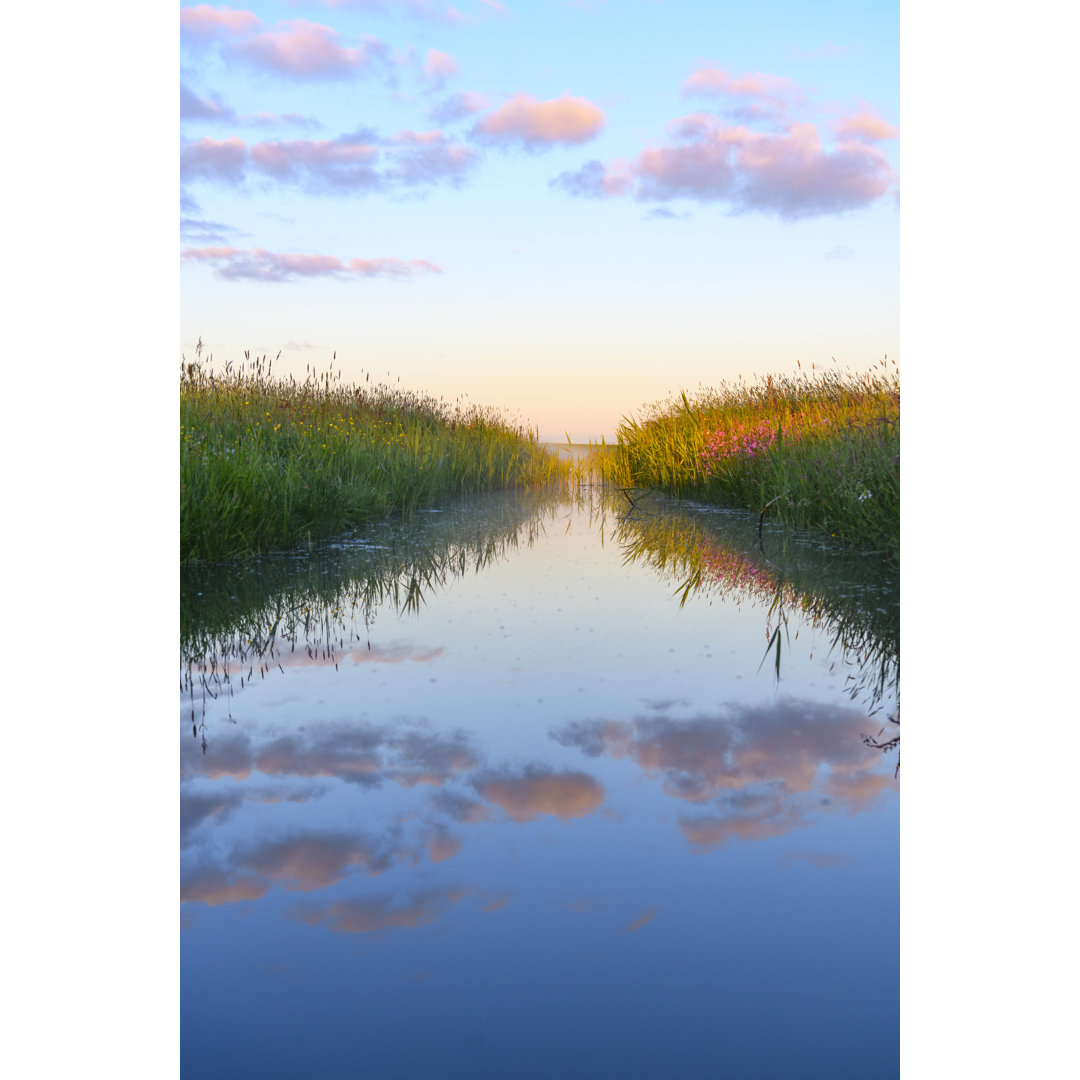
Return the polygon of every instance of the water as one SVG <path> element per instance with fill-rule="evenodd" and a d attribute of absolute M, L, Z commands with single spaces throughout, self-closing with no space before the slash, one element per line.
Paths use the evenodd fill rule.
<path fill-rule="evenodd" d="M 894 1077 L 899 1067 L 898 749 L 879 750 L 897 737 L 898 602 L 895 575 L 869 557 L 847 557 L 811 537 L 787 537 L 743 514 L 587 488 L 568 496 L 508 494 L 465 499 L 309 553 L 183 577 L 181 741 L 181 1061 L 185 1075 L 207 1077 Z"/>

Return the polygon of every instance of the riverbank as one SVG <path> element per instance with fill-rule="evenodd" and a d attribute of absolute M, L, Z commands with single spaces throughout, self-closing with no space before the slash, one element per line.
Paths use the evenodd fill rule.
<path fill-rule="evenodd" d="M 536 434 L 509 422 L 493 409 L 443 401 L 379 384 L 345 385 L 339 373 L 309 371 L 304 383 L 272 376 L 272 361 L 259 359 L 216 373 L 198 357 L 182 366 L 180 393 L 180 534 L 182 563 L 212 562 L 247 557 L 329 537 L 396 511 L 407 513 L 448 494 L 566 482 L 570 464 L 545 451 Z"/>
<path fill-rule="evenodd" d="M 640 419 L 624 418 L 617 431 L 617 443 L 598 455 L 598 472 L 606 482 L 650 488 L 708 503 L 739 506 L 794 527 L 818 529 L 852 547 L 878 551 L 899 562 L 899 376 L 895 364 L 885 360 L 868 374 L 813 373 L 703 389 L 643 408 Z"/>

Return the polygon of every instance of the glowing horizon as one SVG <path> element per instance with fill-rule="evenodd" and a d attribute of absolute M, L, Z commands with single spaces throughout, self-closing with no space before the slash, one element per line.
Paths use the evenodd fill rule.
<path fill-rule="evenodd" d="M 267 354 L 282 375 L 335 368 L 346 382 L 385 381 L 452 402 L 462 396 L 536 429 L 548 441 L 611 439 L 621 418 L 680 391 L 814 367 L 860 370 L 899 354 L 898 161 L 898 9 L 864 11 L 785 4 L 737 14 L 692 5 L 629 3 L 616 14 L 605 5 L 473 4 L 461 11 L 432 2 L 389 0 L 380 5 L 311 0 L 303 5 L 266 0 L 236 8 L 201 4 L 181 8 L 181 351 L 190 359 L 200 337 L 217 365 Z"/>

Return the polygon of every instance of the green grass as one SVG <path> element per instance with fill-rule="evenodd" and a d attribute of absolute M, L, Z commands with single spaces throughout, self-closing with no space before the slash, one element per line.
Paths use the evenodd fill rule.
<path fill-rule="evenodd" d="M 598 456 L 598 467 L 603 480 L 623 486 L 640 486 L 706 502 L 744 507 L 794 527 L 819 529 L 853 547 L 880 551 L 899 561 L 899 377 L 894 364 L 884 361 L 868 374 L 830 373 L 765 378 L 754 384 L 721 385 L 646 407 L 640 419 L 625 418 L 617 430 L 618 444 Z"/>
<path fill-rule="evenodd" d="M 406 513 L 452 493 L 519 487 L 538 487 L 567 480 L 570 468 L 544 449 L 535 433 L 510 422 L 491 409 L 444 402 L 380 384 L 346 385 L 338 374 L 309 372 L 304 382 L 274 377 L 265 358 L 217 373 L 203 365 L 199 349 L 194 362 L 183 364 L 180 384 L 181 562 L 190 563 L 235 559 L 321 540 L 396 511 Z"/>

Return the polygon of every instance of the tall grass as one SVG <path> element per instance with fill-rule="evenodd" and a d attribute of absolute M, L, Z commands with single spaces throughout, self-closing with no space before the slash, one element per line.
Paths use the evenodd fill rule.
<path fill-rule="evenodd" d="M 199 345 L 194 362 L 183 362 L 180 381 L 181 561 L 187 563 L 238 558 L 326 538 L 394 511 L 406 513 L 450 493 L 517 487 L 536 487 L 567 480 L 568 466 L 543 448 L 536 433 L 511 423 L 491 409 L 440 400 L 380 384 L 344 385 L 340 373 L 309 371 L 304 381 L 272 376 L 272 361 L 245 356 L 245 364 L 216 373 L 203 362 Z"/>
<path fill-rule="evenodd" d="M 641 419 L 625 418 L 617 430 L 618 446 L 598 457 L 602 479 L 624 486 L 643 486 L 702 501 L 743 507 L 775 518 L 790 526 L 819 529 L 852 546 L 880 551 L 899 560 L 899 376 L 894 363 L 884 360 L 869 373 L 807 373 L 702 389 L 691 398 L 685 393 L 644 409 Z"/>

